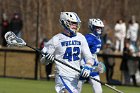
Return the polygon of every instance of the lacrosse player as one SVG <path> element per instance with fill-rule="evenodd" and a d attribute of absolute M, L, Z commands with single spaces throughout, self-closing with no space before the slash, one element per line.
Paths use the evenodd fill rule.
<path fill-rule="evenodd" d="M 94 66 L 97 66 L 98 68 L 98 72 L 91 72 L 90 75 L 91 76 L 95 78 L 96 79 L 100 80 L 99 73 L 103 73 L 105 71 L 105 67 L 103 63 L 98 61 L 97 56 L 96 54 L 100 51 L 101 47 L 101 42 L 102 44 L 101 39 L 101 35 L 103 31 L 104 26 L 103 22 L 99 19 L 89 19 L 89 21 L 88 25 L 91 32 L 92 33 L 90 33 L 86 35 L 85 36 L 87 40 L 90 50 L 94 59 Z M 88 80 L 92 86 L 94 93 L 102 93 L 102 89 L 101 84 L 95 81 L 89 77 Z M 82 88 L 82 84 L 88 79 L 85 80 L 85 79 L 81 77 L 78 79 L 80 79 L 78 83 L 79 93 L 81 93 Z M 86 63 L 83 59 L 82 62 L 83 64 L 87 64 Z"/>
<path fill-rule="evenodd" d="M 58 33 L 58 34 L 54 36 L 47 42 L 42 50 L 44 53 L 48 53 L 47 55 L 42 57 L 41 60 L 42 63 L 48 64 L 54 61 L 54 58 L 58 59 L 70 65 L 71 66 L 80 70 L 80 64 L 82 57 L 83 56 L 84 56 L 86 63 L 83 67 L 82 71 L 81 72 L 81 76 L 86 78 L 89 77 L 90 73 L 92 69 L 92 65 L 94 64 L 94 61 L 86 40 L 84 36 L 80 33 L 78 31 L 80 27 L 80 23 L 81 23 L 80 19 L 76 13 L 72 12 L 61 12 L 60 17 L 60 23 L 64 29 L 65 30 L 61 33 Z M 77 86 L 80 73 L 60 63 L 56 61 L 55 60 L 56 66 L 56 73 L 55 80 L 56 84 L 55 88 L 57 93 L 78 93 L 78 88 Z M 51 61 L 46 61 L 49 60 Z"/>

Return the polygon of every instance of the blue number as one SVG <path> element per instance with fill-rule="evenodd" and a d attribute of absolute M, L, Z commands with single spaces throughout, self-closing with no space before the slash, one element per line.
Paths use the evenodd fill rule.
<path fill-rule="evenodd" d="M 74 61 L 81 59 L 78 57 L 80 53 L 80 51 L 79 47 L 74 47 L 72 50 L 72 47 L 68 47 L 65 52 L 64 57 L 63 55 L 63 59 L 68 59 L 68 61 L 72 61 L 73 58 L 73 62 Z"/>
<path fill-rule="evenodd" d="M 72 61 L 72 48 L 70 47 L 68 47 L 65 52 L 64 57 L 63 55 L 63 59 L 68 59 L 68 61 Z"/>

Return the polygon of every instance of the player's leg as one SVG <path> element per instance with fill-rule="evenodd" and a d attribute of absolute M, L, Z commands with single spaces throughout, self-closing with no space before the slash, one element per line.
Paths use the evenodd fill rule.
<path fill-rule="evenodd" d="M 121 45 L 120 43 L 120 51 L 123 52 L 124 44 L 124 39 L 123 37 L 120 41 Z"/>
<path fill-rule="evenodd" d="M 61 76 L 61 77 L 58 75 L 56 75 L 55 80 L 56 84 L 55 88 L 57 93 L 78 93 L 78 87 L 77 89 L 78 79 L 77 78 L 67 77 Z"/>
<path fill-rule="evenodd" d="M 79 80 L 78 83 L 77 87 L 78 85 L 78 92 L 81 93 L 83 84 L 84 84 L 84 80 Z"/>
<path fill-rule="evenodd" d="M 118 39 L 117 38 L 115 45 L 116 43 L 115 47 L 116 51 L 119 51 L 119 45 L 120 43 Z"/>
<path fill-rule="evenodd" d="M 50 76 L 52 69 L 52 63 L 48 63 L 50 64 L 46 65 L 45 69 L 46 71 L 46 76 L 47 78 L 45 79 L 50 80 L 49 74 Z"/>
<path fill-rule="evenodd" d="M 102 87 L 100 83 L 95 81 L 96 80 L 90 79 L 89 81 L 92 86 L 92 90 L 93 88 L 94 93 L 102 93 Z M 100 80 L 99 74 L 98 76 L 94 76 L 94 78 Z"/>

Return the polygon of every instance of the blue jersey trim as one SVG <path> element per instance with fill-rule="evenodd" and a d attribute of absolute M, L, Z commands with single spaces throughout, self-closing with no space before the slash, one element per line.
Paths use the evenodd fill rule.
<path fill-rule="evenodd" d="M 69 93 L 73 93 L 70 89 L 66 84 L 63 79 L 62 76 L 59 75 L 60 78 L 63 84 L 68 91 Z"/>

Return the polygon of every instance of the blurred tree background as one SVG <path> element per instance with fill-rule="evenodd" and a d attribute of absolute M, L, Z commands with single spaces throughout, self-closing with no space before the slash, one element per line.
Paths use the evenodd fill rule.
<path fill-rule="evenodd" d="M 37 41 L 39 43 L 42 39 L 46 37 L 49 39 L 54 35 L 62 31 L 63 30 L 60 25 L 59 22 L 59 18 L 61 10 L 62 11 L 72 11 L 76 12 L 79 16 L 82 22 L 81 29 L 80 27 L 80 32 L 84 34 L 88 32 L 88 30 L 87 23 L 89 18 L 95 17 L 103 19 L 105 19 L 108 23 L 113 30 L 113 28 L 115 23 L 118 19 L 122 18 L 127 22 L 129 21 L 132 15 L 135 15 L 138 22 L 140 22 L 140 10 L 139 12 L 140 4 L 140 0 L 0 0 L 0 15 L 3 15 L 1 14 L 6 13 L 8 17 L 9 21 L 15 12 L 19 12 L 21 14 L 23 21 L 24 25 L 22 31 L 22 36 L 24 40 L 31 45 L 35 46 Z"/>

